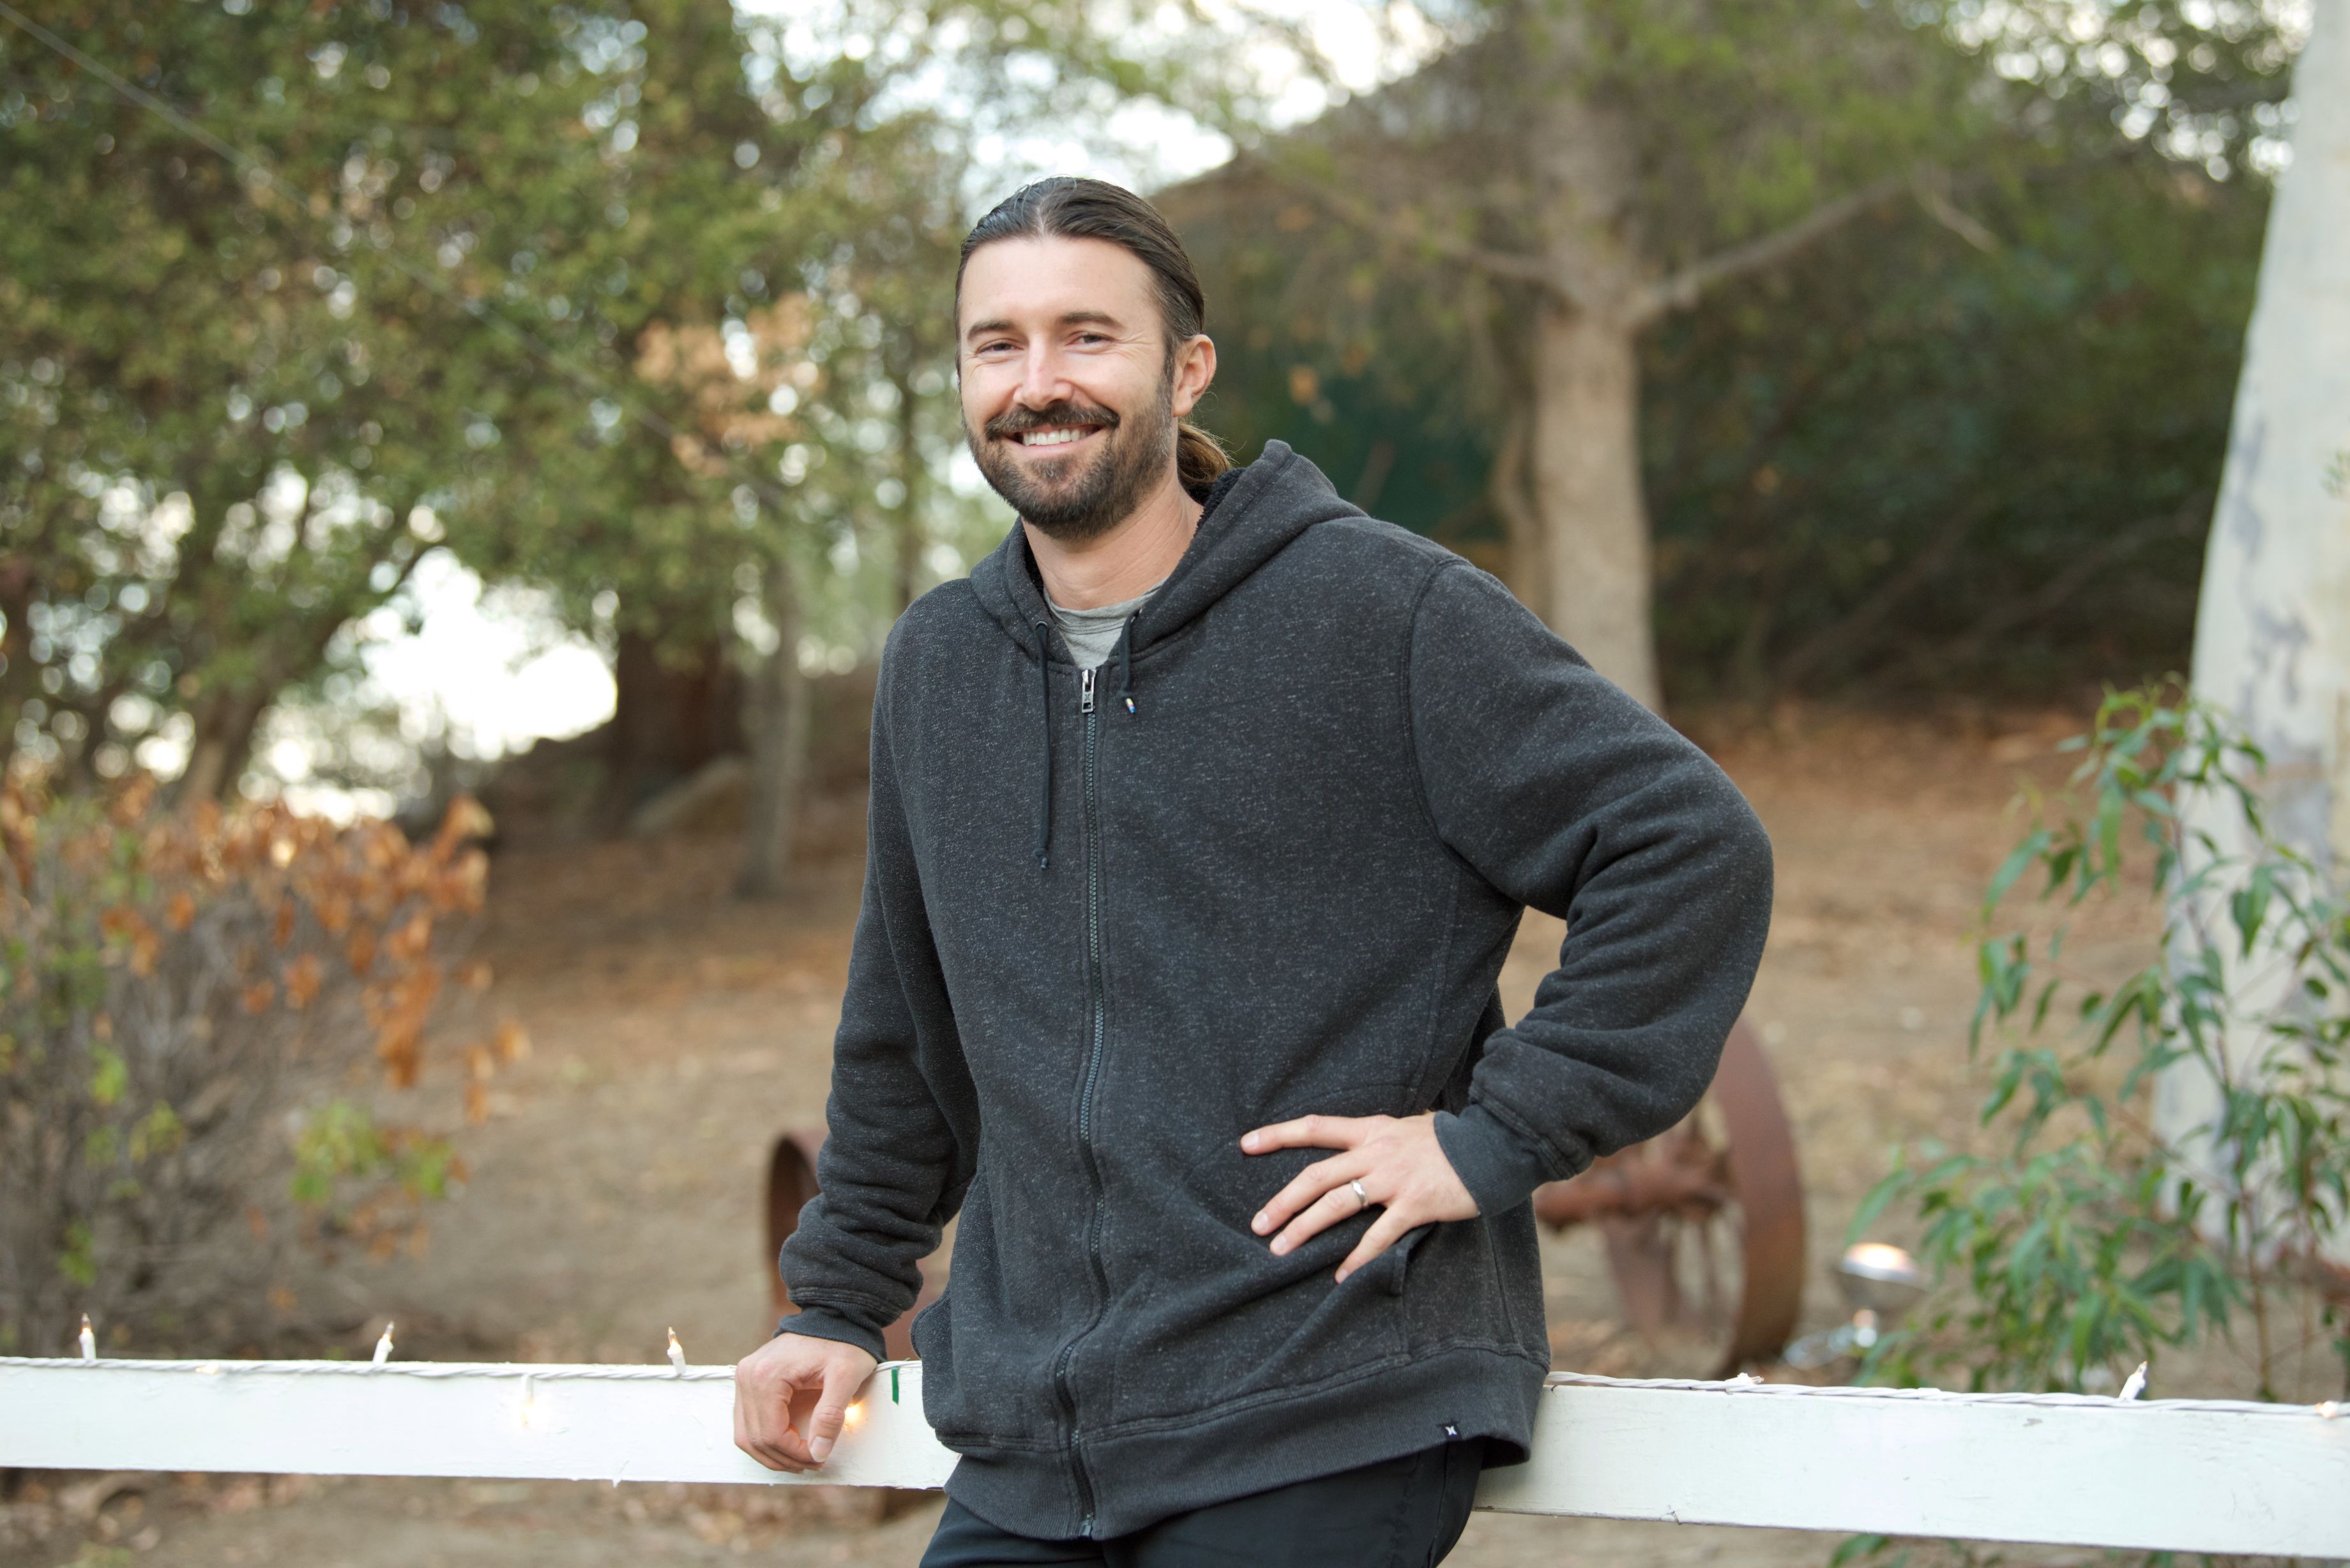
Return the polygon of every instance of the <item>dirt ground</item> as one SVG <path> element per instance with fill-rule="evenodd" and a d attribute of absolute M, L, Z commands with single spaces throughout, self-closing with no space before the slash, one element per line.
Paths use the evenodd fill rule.
<path fill-rule="evenodd" d="M 748 908 L 726 898 L 726 844 L 674 840 L 502 855 L 481 951 L 495 967 L 494 1003 L 527 1026 L 536 1050 L 500 1079 L 488 1124 L 464 1136 L 470 1185 L 436 1214 L 424 1256 L 343 1266 L 328 1287 L 402 1324 L 402 1354 L 430 1357 L 657 1362 L 671 1324 L 696 1363 L 731 1362 L 764 1338 L 769 1320 L 759 1201 L 765 1149 L 779 1130 L 819 1122 L 860 874 L 853 845 L 809 859 L 788 903 Z M 1939 721 L 1811 713 L 1709 739 L 1773 833 L 1780 875 L 1771 944 L 1750 1009 L 1783 1080 L 1808 1181 L 1812 1267 L 1804 1326 L 1825 1326 L 1843 1315 L 1825 1275 L 1856 1207 L 1898 1141 L 1925 1135 L 1964 1138 L 1980 1098 L 1963 1045 L 1975 992 L 1969 934 L 1977 898 L 2016 831 L 2004 809 L 2025 766 L 2054 778 L 2048 745 L 2074 726 L 2061 714 Z M 554 1483 L 150 1478 L 81 1521 L 51 1476 L 0 1512 L 0 1563 L 302 1564 L 328 1568 L 430 1564 L 603 1565 L 648 1562 L 912 1564 L 936 1514 L 936 1500 L 848 1493 Z M 1617 1563 L 1825 1563 L 1835 1537 L 1479 1514 L 1450 1563 L 1467 1568 Z M 1560 1365 L 1634 1375 L 1659 1369 L 1655 1354 L 1619 1329 L 1596 1242 L 1575 1234 L 1545 1244 Z M 1505 981 L 1513 1007 L 1523 1006 L 1561 935 L 1557 923 L 1531 918 Z M 2098 934 L 2120 961 L 2149 934 L 2126 919 Z"/>

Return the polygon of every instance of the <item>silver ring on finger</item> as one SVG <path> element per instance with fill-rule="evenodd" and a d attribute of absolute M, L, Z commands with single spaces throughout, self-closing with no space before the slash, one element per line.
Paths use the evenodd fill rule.
<path fill-rule="evenodd" d="M 1358 1177 L 1347 1183 L 1358 1201 L 1358 1212 L 1369 1206 L 1370 1201 L 1361 1180 Z"/>

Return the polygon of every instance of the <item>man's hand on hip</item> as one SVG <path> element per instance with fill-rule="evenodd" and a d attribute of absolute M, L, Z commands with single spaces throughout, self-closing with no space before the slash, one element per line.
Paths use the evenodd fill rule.
<path fill-rule="evenodd" d="M 735 1367 L 734 1434 L 736 1445 L 767 1469 L 798 1473 L 817 1467 L 829 1456 L 858 1389 L 879 1365 L 870 1354 L 851 1345 L 800 1334 L 784 1332 L 739 1362 Z"/>
<path fill-rule="evenodd" d="M 1429 1222 L 1473 1219 L 1479 1209 L 1442 1151 L 1435 1134 L 1432 1112 L 1407 1118 L 1311 1116 L 1256 1129 L 1242 1138 L 1243 1151 L 1253 1155 L 1291 1147 L 1329 1148 L 1342 1151 L 1305 1168 L 1253 1219 L 1252 1229 L 1260 1235 L 1274 1234 L 1272 1251 L 1284 1255 L 1325 1229 L 1376 1204 L 1384 1210 L 1340 1266 L 1335 1277 L 1341 1282 L 1410 1231 Z"/>

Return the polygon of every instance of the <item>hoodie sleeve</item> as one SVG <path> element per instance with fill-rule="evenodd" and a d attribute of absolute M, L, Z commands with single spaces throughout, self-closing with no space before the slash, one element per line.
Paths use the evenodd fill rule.
<path fill-rule="evenodd" d="M 920 1261 L 936 1248 L 972 1176 L 977 1119 L 920 888 L 889 748 L 884 700 L 876 698 L 867 871 L 835 1050 L 827 1137 L 817 1161 L 819 1196 L 806 1204 L 778 1262 L 797 1314 L 783 1319 L 778 1330 L 848 1342 L 883 1358 L 883 1332 L 917 1300 Z"/>
<path fill-rule="evenodd" d="M 1595 670 L 1484 571 L 1449 561 L 1431 576 L 1416 611 L 1409 661 L 1409 721 L 1428 810 L 1442 842 L 1505 897 L 1567 920 L 1558 965 L 1541 983 L 1529 1013 L 1487 1039 L 1461 1113 L 1437 1113 L 1439 1142 L 1483 1214 L 1499 1213 L 1526 1199 L 1538 1184 L 1578 1173 L 1596 1158 L 1666 1130 L 1700 1099 L 1747 994 L 1764 944 L 1772 899 L 1772 849 L 1759 821 L 1730 779 L 1696 746 Z"/>

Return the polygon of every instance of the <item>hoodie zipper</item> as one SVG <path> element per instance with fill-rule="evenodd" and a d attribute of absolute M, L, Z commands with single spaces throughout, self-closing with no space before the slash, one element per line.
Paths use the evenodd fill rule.
<path fill-rule="evenodd" d="M 1096 709 L 1096 668 L 1081 670 L 1081 712 L 1084 723 L 1083 803 L 1087 864 L 1086 887 L 1089 1045 L 1079 1103 L 1078 1131 L 1081 1154 L 1095 1198 L 1087 1231 L 1087 1258 L 1097 1298 L 1094 1314 L 1061 1350 L 1055 1366 L 1055 1389 L 1070 1430 L 1070 1450 L 1082 1513 L 1079 1536 L 1091 1538 L 1096 1518 L 1094 1490 L 1076 1428 L 1077 1409 L 1067 1373 L 1077 1345 L 1098 1324 L 1107 1301 L 1107 1281 L 1099 1253 L 1105 1194 L 1092 1141 L 1091 1109 L 1106 1038 L 1106 985 L 1103 973 L 1100 906 L 1101 859 L 1097 778 L 1098 717 Z"/>

